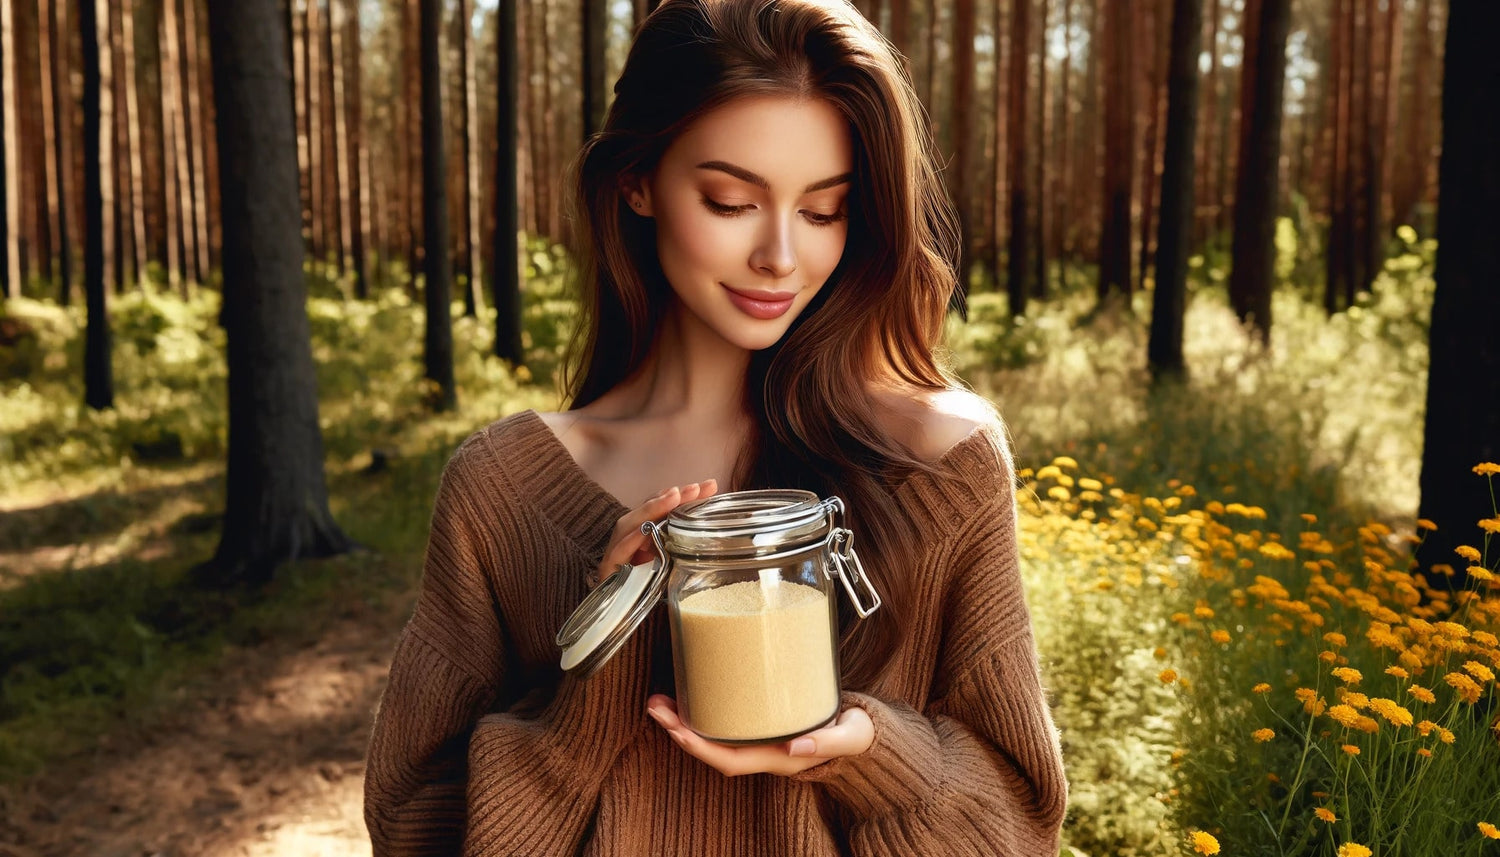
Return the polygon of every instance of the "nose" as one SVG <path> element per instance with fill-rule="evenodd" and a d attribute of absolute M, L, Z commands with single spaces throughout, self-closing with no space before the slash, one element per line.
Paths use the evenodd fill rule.
<path fill-rule="evenodd" d="M 783 218 L 774 218 L 769 220 L 767 231 L 758 244 L 749 261 L 752 268 L 758 272 L 777 279 L 789 276 L 797 269 L 796 255 L 792 243 L 791 224 Z"/>

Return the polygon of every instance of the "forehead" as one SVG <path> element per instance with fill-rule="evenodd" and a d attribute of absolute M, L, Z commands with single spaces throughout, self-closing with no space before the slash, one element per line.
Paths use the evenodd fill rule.
<path fill-rule="evenodd" d="M 693 170 L 698 163 L 709 160 L 726 161 L 765 177 L 774 190 L 798 190 L 814 182 L 853 170 L 852 140 L 847 122 L 834 105 L 824 99 L 783 96 L 758 96 L 738 99 L 713 110 L 693 122 L 670 146 L 663 156 L 663 164 L 676 171 Z"/>

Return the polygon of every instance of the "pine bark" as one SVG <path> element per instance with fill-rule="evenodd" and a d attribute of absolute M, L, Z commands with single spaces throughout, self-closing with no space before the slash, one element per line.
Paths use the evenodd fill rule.
<path fill-rule="evenodd" d="M 0 68 L 0 120 L 0 136 L 3 140 L 3 163 L 0 167 L 0 276 L 3 280 L 3 296 L 8 299 L 20 296 L 21 283 L 19 268 L 18 238 L 16 232 L 17 184 L 12 177 L 18 174 L 15 100 L 13 16 L 10 3 L 0 0 Z"/>
<path fill-rule="evenodd" d="M 1271 297 L 1273 281 L 1275 217 L 1277 213 L 1286 46 L 1290 21 L 1290 0 L 1261 0 L 1253 45 L 1255 61 L 1249 81 L 1252 93 L 1236 183 L 1233 241 L 1233 264 L 1229 285 L 1230 303 L 1242 323 L 1250 325 L 1263 343 L 1268 344 L 1271 325 Z"/>
<path fill-rule="evenodd" d="M 447 411 L 457 407 L 453 370 L 453 347 L 449 300 L 452 278 L 448 244 L 445 154 L 443 136 L 441 77 L 442 68 L 440 39 L 442 0 L 420 0 L 419 33 L 420 44 L 423 214 L 425 253 L 424 267 L 426 319 L 424 345 L 425 378 L 434 386 L 429 402 L 436 411 Z"/>
<path fill-rule="evenodd" d="M 371 195 L 369 186 L 368 149 L 365 141 L 360 18 L 360 0 L 347 0 L 345 8 L 346 29 L 344 34 L 347 62 L 344 73 L 347 104 L 348 151 L 351 158 L 348 187 L 351 204 L 351 232 L 349 244 L 355 275 L 355 295 L 362 301 L 370 297 L 368 277 L 368 237 L 371 231 Z"/>
<path fill-rule="evenodd" d="M 184 105 L 185 142 L 188 146 L 189 184 L 191 191 L 191 216 L 187 225 L 193 232 L 193 254 L 190 267 L 196 282 L 204 282 L 209 269 L 207 196 L 205 187 L 207 142 L 203 139 L 206 130 L 213 127 L 206 119 L 201 101 L 199 49 L 196 5 L 201 0 L 183 0 L 182 36 L 184 48 L 186 99 Z"/>
<path fill-rule="evenodd" d="M 124 55 L 124 86 L 125 98 L 124 111 L 128 117 L 126 125 L 126 164 L 128 179 L 131 243 L 134 253 L 134 266 L 140 282 L 145 283 L 148 262 L 148 241 L 146 227 L 146 207 L 142 151 L 141 118 L 139 104 L 135 43 L 135 15 L 134 0 L 121 0 L 120 5 L 122 16 L 122 38 L 121 49 Z"/>
<path fill-rule="evenodd" d="M 189 293 L 191 279 L 187 273 L 187 233 L 185 224 L 188 213 L 185 201 L 189 198 L 186 186 L 181 108 L 181 66 L 178 57 L 174 7 L 176 0 L 164 0 L 161 19 L 163 48 L 161 65 L 164 178 L 166 201 L 167 264 L 169 271 L 169 283 L 180 290 L 185 299 Z"/>
<path fill-rule="evenodd" d="M 517 75 L 518 67 L 517 0 L 500 0 L 498 14 L 497 59 L 497 117 L 494 210 L 495 225 L 492 270 L 494 303 L 496 307 L 495 355 L 515 366 L 524 363 L 522 343 L 522 304 L 520 286 L 518 247 L 518 129 L 517 114 L 519 99 Z"/>
<path fill-rule="evenodd" d="M 608 0 L 581 0 L 583 38 L 581 47 L 582 65 L 583 136 L 585 140 L 603 126 L 607 93 L 606 54 L 606 39 L 608 12 Z M 974 0 L 958 0 L 971 4 Z"/>
<path fill-rule="evenodd" d="M 87 324 L 85 334 L 85 404 L 96 410 L 111 408 L 113 401 L 111 346 L 106 285 L 105 229 L 104 216 L 108 202 L 104 180 L 107 164 L 101 144 L 107 88 L 103 72 L 107 65 L 101 50 L 101 41 L 107 41 L 107 19 L 100 21 L 96 0 L 78 0 L 78 24 L 81 36 L 84 130 L 83 142 L 84 172 L 85 251 L 84 260 Z"/>
<path fill-rule="evenodd" d="M 1159 228 L 1155 261 L 1155 284 L 1148 347 L 1148 362 L 1153 378 L 1184 377 L 1187 371 L 1183 350 L 1187 263 L 1194 219 L 1195 162 L 1193 155 L 1199 99 L 1199 62 L 1203 24 L 1202 0 L 1172 0 L 1167 103 Z"/>
<path fill-rule="evenodd" d="M 1134 68 L 1130 26 L 1137 0 L 1115 0 L 1108 5 L 1106 57 L 1109 68 L 1105 109 L 1106 157 L 1104 167 L 1103 198 L 1103 219 L 1101 227 L 1099 274 L 1097 296 L 1101 303 L 1116 293 L 1128 296 L 1132 291 L 1131 195 L 1134 161 L 1134 135 L 1132 129 L 1134 114 Z"/>
<path fill-rule="evenodd" d="M 338 267 L 341 272 L 346 271 L 351 261 L 348 254 L 352 241 L 353 200 L 350 191 L 350 179 L 352 170 L 347 108 L 347 98 L 345 90 L 346 62 L 344 43 L 346 25 L 341 7 L 337 0 L 330 0 L 327 29 L 329 37 L 329 51 L 328 64 L 332 81 L 332 121 L 335 174 L 338 188 L 337 197 L 339 243 Z"/>
<path fill-rule="evenodd" d="M 953 299 L 958 307 L 966 307 L 973 256 L 975 210 L 971 190 L 971 143 L 975 111 L 969 107 L 974 102 L 975 49 L 975 0 L 957 0 L 955 6 L 954 55 L 954 102 L 961 107 L 954 112 L 953 158 L 949 186 L 960 216 L 960 257 L 958 271 L 958 288 Z"/>
<path fill-rule="evenodd" d="M 267 584 L 279 562 L 344 553 L 352 546 L 329 512 L 302 262 L 304 245 L 298 233 L 297 160 L 284 19 L 276 13 L 276 0 L 239 0 L 209 6 L 212 67 L 220 106 L 217 128 L 224 224 L 224 290 L 229 378 L 229 438 L 225 508 L 221 538 L 213 559 L 196 570 L 199 581 L 219 586 Z"/>
<path fill-rule="evenodd" d="M 1500 241 L 1500 146 L 1500 55 L 1492 42 L 1500 26 L 1500 4 L 1459 0 L 1450 5 L 1445 54 L 1441 111 L 1443 142 L 1439 168 L 1438 243 L 1429 345 L 1430 353 L 1421 472 L 1419 516 L 1436 522 L 1416 556 L 1428 579 L 1446 579 L 1432 567 L 1447 563 L 1455 572 L 1450 584 L 1459 592 L 1467 584 L 1467 563 L 1454 554 L 1459 544 L 1483 545 L 1488 538 L 1475 524 L 1500 514 L 1494 504 L 1494 476 L 1477 476 L 1472 470 L 1479 462 L 1500 462 L 1500 339 L 1493 334 L 1494 320 L 1500 313 Z"/>
<path fill-rule="evenodd" d="M 1007 271 L 1007 293 L 1012 316 L 1024 316 L 1031 289 L 1027 279 L 1031 272 L 1028 227 L 1030 222 L 1027 183 L 1028 152 L 1023 130 L 1027 127 L 1027 102 L 1029 91 L 1027 76 L 1032 40 L 1030 34 L 1030 2 L 1024 1 L 1013 4 L 1009 47 L 1008 121 L 1009 138 L 1007 149 L 1010 199 Z"/>

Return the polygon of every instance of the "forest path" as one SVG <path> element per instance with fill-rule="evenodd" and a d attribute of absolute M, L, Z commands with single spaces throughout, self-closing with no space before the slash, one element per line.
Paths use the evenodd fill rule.
<path fill-rule="evenodd" d="M 395 636 L 411 607 L 406 598 L 393 597 L 376 606 L 357 601 L 340 611 L 307 640 L 267 640 L 258 646 L 229 649 L 214 675 L 177 692 L 182 702 L 164 717 L 143 727 L 125 727 L 101 738 L 91 754 L 54 766 L 31 780 L 0 790 L 0 857 L 350 857 L 372 853 L 362 815 L 363 759 L 375 708 L 385 684 Z"/>

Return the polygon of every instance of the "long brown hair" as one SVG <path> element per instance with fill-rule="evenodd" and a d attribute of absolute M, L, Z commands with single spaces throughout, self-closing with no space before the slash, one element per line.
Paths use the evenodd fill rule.
<path fill-rule="evenodd" d="M 621 185 L 626 177 L 649 175 L 672 140 L 697 119 L 734 99 L 755 95 L 816 96 L 835 106 L 849 123 L 855 156 L 846 247 L 835 271 L 779 343 L 752 355 L 746 387 L 753 437 L 736 466 L 735 488 L 797 487 L 845 499 L 865 568 L 885 600 L 882 609 L 860 623 L 841 599 L 841 659 L 846 687 L 870 688 L 907 631 L 922 540 L 890 493 L 902 479 L 932 468 L 886 433 L 870 383 L 881 378 L 928 390 L 948 389 L 957 383 L 933 358 L 956 285 L 957 219 L 935 167 L 935 149 L 919 102 L 892 46 L 843 0 L 667 0 L 642 25 L 632 45 L 604 126 L 586 145 L 577 163 L 576 217 L 584 250 L 582 320 L 572 343 L 565 383 L 574 408 L 587 405 L 629 377 L 645 360 L 673 295 L 655 255 L 654 221 L 629 214 Z"/>

